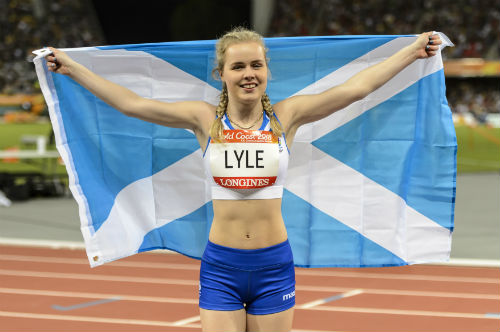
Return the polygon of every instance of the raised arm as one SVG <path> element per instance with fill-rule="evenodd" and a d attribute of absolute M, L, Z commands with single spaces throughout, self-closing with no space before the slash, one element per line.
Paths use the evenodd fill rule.
<path fill-rule="evenodd" d="M 54 48 L 50 48 L 53 53 L 46 57 L 49 70 L 56 73 L 67 75 L 87 89 L 93 94 L 114 108 L 129 116 L 136 117 L 151 122 L 171 127 L 184 128 L 193 130 L 198 135 L 207 133 L 211 122 L 215 116 L 215 107 L 204 102 L 200 101 L 192 101 L 169 103 L 154 100 L 141 97 L 128 89 L 112 82 L 94 73 L 82 65 L 73 60 L 64 52 Z"/>
<path fill-rule="evenodd" d="M 285 100 L 275 105 L 275 111 L 283 124 L 286 133 L 293 136 L 298 127 L 303 124 L 319 120 L 333 113 L 338 110 L 342 109 L 354 102 L 363 98 L 387 82 L 398 73 L 417 59 L 434 56 L 442 43 L 438 35 L 433 35 L 431 31 L 420 35 L 415 42 L 402 49 L 387 59 L 360 72 L 353 76 L 344 83 L 329 89 L 317 95 L 309 95 L 295 96 Z"/>

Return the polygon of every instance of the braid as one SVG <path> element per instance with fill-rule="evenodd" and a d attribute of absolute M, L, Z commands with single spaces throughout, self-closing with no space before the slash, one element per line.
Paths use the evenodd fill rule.
<path fill-rule="evenodd" d="M 267 94 L 265 92 L 261 100 L 264 110 L 269 118 L 270 120 L 270 124 L 271 130 L 275 136 L 279 137 L 282 135 L 283 129 L 281 125 L 277 119 L 275 115 L 269 98 Z"/>
<path fill-rule="evenodd" d="M 228 99 L 228 95 L 227 88 L 224 84 L 220 97 L 220 100 L 216 110 L 216 118 L 212 124 L 210 131 L 210 135 L 214 141 L 219 142 L 223 140 L 223 128 L 222 119 L 227 109 Z"/>

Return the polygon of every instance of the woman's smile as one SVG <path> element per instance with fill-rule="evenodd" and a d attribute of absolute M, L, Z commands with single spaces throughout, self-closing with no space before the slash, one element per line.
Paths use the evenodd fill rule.
<path fill-rule="evenodd" d="M 246 84 L 242 84 L 241 86 L 246 92 L 250 93 L 255 91 L 255 88 L 259 85 L 256 83 L 244 83 Z"/>

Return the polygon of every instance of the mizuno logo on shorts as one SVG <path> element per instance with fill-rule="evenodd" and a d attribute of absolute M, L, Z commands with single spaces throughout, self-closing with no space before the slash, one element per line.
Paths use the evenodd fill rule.
<path fill-rule="evenodd" d="M 283 301 L 289 300 L 290 299 L 294 297 L 295 295 L 295 289 L 293 292 L 283 295 Z"/>

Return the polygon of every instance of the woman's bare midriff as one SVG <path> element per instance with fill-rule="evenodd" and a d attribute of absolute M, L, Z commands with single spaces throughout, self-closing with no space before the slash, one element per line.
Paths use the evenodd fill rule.
<path fill-rule="evenodd" d="M 254 249 L 268 247 L 282 242 L 287 239 L 287 233 L 281 213 L 281 199 L 250 200 L 213 200 L 214 218 L 211 228 L 209 239 L 211 242 L 227 247 L 243 249 Z"/>

